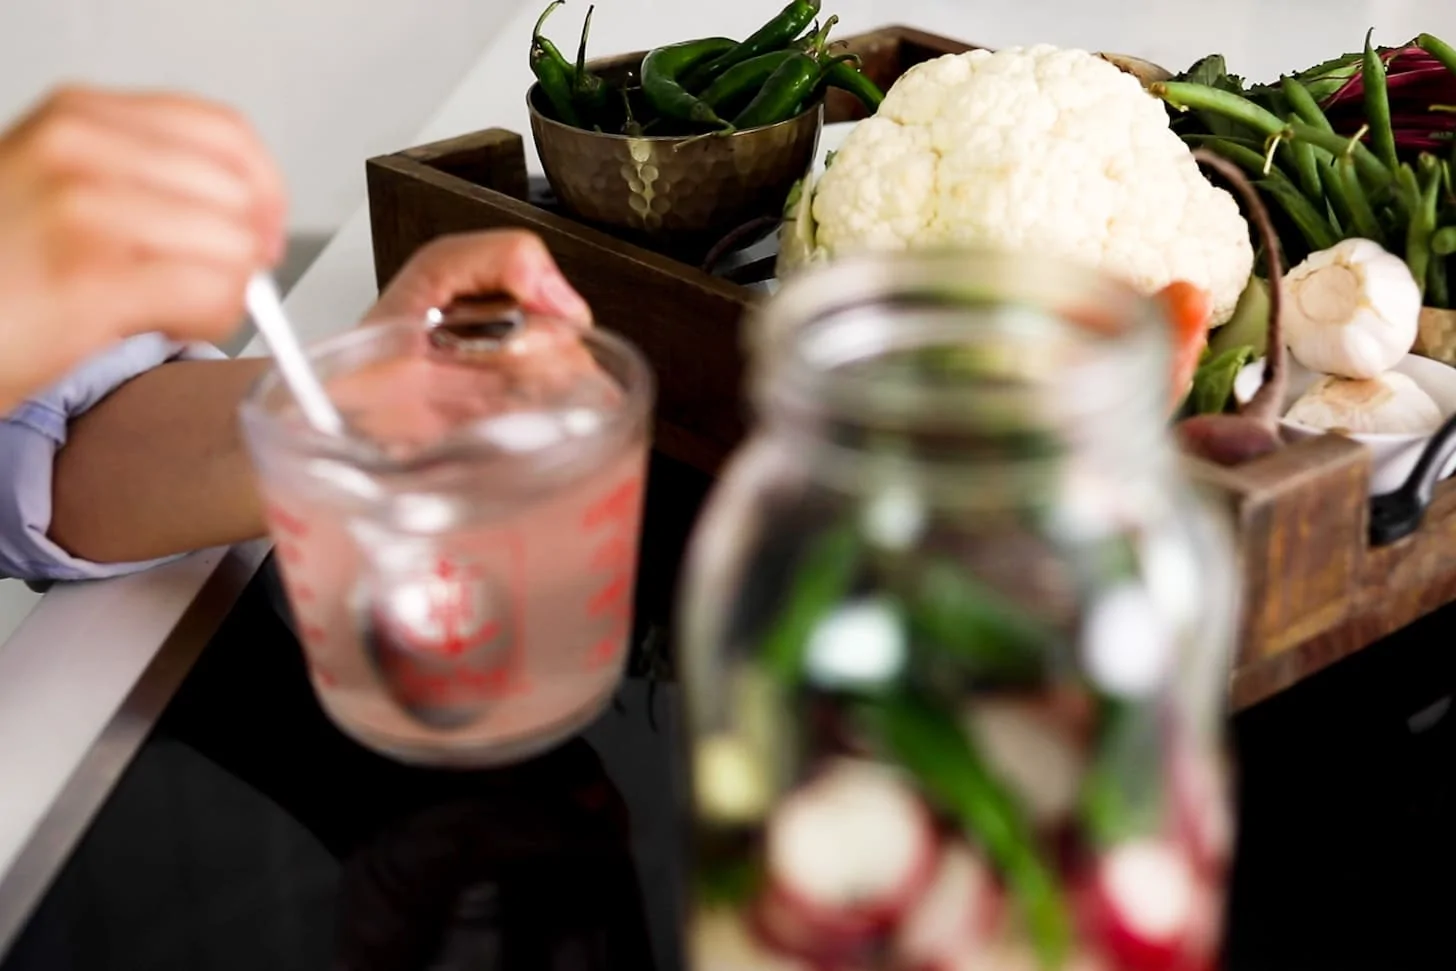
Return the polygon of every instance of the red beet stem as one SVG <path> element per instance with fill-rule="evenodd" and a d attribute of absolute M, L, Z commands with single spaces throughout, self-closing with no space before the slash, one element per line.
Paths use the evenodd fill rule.
<path fill-rule="evenodd" d="M 1239 167 L 1210 151 L 1200 148 L 1193 151 L 1196 160 L 1222 174 L 1243 198 L 1265 252 L 1270 291 L 1270 305 L 1264 380 L 1258 392 L 1240 410 L 1241 415 L 1258 421 L 1271 431 L 1275 431 L 1287 388 L 1286 349 L 1282 338 L 1283 270 L 1278 239 L 1268 212 L 1257 192 Z"/>

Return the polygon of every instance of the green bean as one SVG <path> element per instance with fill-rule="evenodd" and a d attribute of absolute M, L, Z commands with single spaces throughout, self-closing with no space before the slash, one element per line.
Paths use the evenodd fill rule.
<path fill-rule="evenodd" d="M 1019 906 L 1032 942 L 1046 967 L 1060 967 L 1070 945 L 1072 929 L 1066 901 L 1053 864 L 1045 858 L 1022 806 L 984 762 L 971 737 L 949 715 L 914 698 L 902 697 L 872 701 L 865 710 L 867 720 L 900 765 L 915 779 L 929 798 L 958 819 L 968 836 L 979 843 L 1004 873 L 1009 890 Z"/>
<path fill-rule="evenodd" d="M 1423 164 L 1427 161 L 1436 162 L 1432 156 L 1422 156 L 1422 174 L 1419 180 L 1411 166 L 1403 165 L 1398 175 L 1405 204 L 1409 205 L 1405 260 L 1424 297 L 1427 288 L 1432 256 L 1431 240 L 1436 230 L 1435 222 L 1439 193 L 1439 167 L 1433 164 Z"/>
<path fill-rule="evenodd" d="M 1317 206 L 1322 206 L 1325 201 L 1325 190 L 1321 183 L 1315 147 L 1306 142 L 1294 142 L 1291 146 L 1294 156 L 1296 171 L 1300 185 L 1307 197 Z"/>
<path fill-rule="evenodd" d="M 1300 142 L 1305 142 L 1327 150 L 1337 156 L 1348 155 L 1352 157 L 1361 176 L 1379 189 L 1390 186 L 1394 177 L 1392 170 L 1356 138 L 1349 138 L 1300 122 L 1291 122 L 1284 130 L 1285 137 Z"/>
<path fill-rule="evenodd" d="M 1352 160 L 1348 155 L 1332 159 L 1325 181 L 1343 200 L 1350 212 L 1350 226 L 1359 236 L 1385 245 L 1385 234 L 1381 228 L 1370 202 L 1361 185 Z"/>
<path fill-rule="evenodd" d="M 1253 129 L 1266 137 L 1276 136 L 1284 130 L 1285 126 L 1278 116 L 1240 95 L 1205 85 L 1191 82 L 1168 81 L 1152 84 L 1148 90 L 1178 110 L 1185 111 L 1192 109 L 1214 113 Z"/>
<path fill-rule="evenodd" d="M 1387 167 L 1394 167 L 1398 162 L 1391 118 L 1385 65 L 1371 43 L 1373 28 L 1367 32 L 1362 65 L 1365 120 L 1370 127 L 1371 141 L 1377 156 Z"/>
<path fill-rule="evenodd" d="M 1435 58 L 1452 73 L 1456 75 L 1456 49 L 1430 34 L 1422 33 L 1416 39 L 1415 44 Z"/>
<path fill-rule="evenodd" d="M 1428 269 L 1428 277 L 1425 301 L 1426 306 L 1442 308 L 1447 308 L 1451 307 L 1449 284 L 1447 273 L 1447 260 L 1439 258 L 1433 258 Z"/>
<path fill-rule="evenodd" d="M 1286 76 L 1281 79 L 1281 87 L 1293 111 L 1305 123 L 1331 133 L 1334 131 L 1328 119 L 1306 87 L 1297 78 Z"/>
<path fill-rule="evenodd" d="M 1328 220 L 1288 177 L 1275 168 L 1265 175 L 1265 158 L 1249 148 L 1216 138 L 1199 139 L 1206 147 L 1246 170 L 1258 179 L 1254 184 L 1283 208 L 1312 250 L 1325 249 L 1337 242 L 1340 237 Z"/>
<path fill-rule="evenodd" d="M 1265 177 L 1266 157 L 1239 141 L 1213 136 L 1197 136 L 1190 139 L 1209 148 L 1245 169 L 1253 176 Z M 1266 175 L 1270 178 L 1288 179 L 1279 169 L 1273 169 Z"/>
<path fill-rule="evenodd" d="M 1313 251 L 1326 249 L 1338 242 L 1338 236 L 1326 217 L 1285 177 L 1260 179 L 1253 183 L 1281 206 Z"/>
<path fill-rule="evenodd" d="M 1340 240 L 1361 235 L 1355 227 L 1354 214 L 1349 200 L 1347 188 L 1340 179 L 1332 158 L 1318 163 L 1322 185 L 1324 189 L 1326 206 L 1331 224 Z"/>
<path fill-rule="evenodd" d="M 1456 253 L 1456 226 L 1447 226 L 1434 233 L 1431 239 L 1431 247 L 1433 254 L 1441 256 L 1449 256 Z"/>

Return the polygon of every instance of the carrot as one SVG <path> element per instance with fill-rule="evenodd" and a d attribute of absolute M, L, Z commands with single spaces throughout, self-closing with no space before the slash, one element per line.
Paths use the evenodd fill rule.
<path fill-rule="evenodd" d="M 1186 396 L 1203 353 L 1207 345 L 1208 325 L 1213 311 L 1210 293 L 1186 281 L 1175 281 L 1159 291 L 1158 298 L 1166 313 L 1173 341 L 1172 374 L 1172 408 L 1176 409 Z"/>

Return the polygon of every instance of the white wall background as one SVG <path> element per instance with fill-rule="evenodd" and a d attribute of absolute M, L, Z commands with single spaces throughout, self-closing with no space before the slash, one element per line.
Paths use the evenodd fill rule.
<path fill-rule="evenodd" d="M 282 162 L 293 196 L 292 228 L 302 232 L 331 232 L 362 198 L 364 158 L 404 147 L 497 32 L 523 5 L 517 0 L 0 0 L 0 119 L 10 120 L 56 81 L 75 79 L 122 85 L 178 87 L 225 101 L 248 113 Z"/>

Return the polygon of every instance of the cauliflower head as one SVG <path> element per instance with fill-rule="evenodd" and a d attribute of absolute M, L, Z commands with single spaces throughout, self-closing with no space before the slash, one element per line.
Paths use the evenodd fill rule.
<path fill-rule="evenodd" d="M 786 226 L 793 238 L 784 257 L 786 269 L 848 253 L 963 244 L 990 245 L 1077 260 L 1124 279 L 1149 294 L 1178 279 L 1193 283 L 1212 294 L 1214 326 L 1231 317 L 1255 260 L 1246 223 L 1233 197 L 1204 178 L 1189 149 L 1168 126 L 1164 104 L 1145 92 L 1137 79 L 1095 54 L 1043 45 L 945 56 L 915 66 L 896 82 L 876 114 L 856 125 L 818 182 L 803 186 Z"/>

